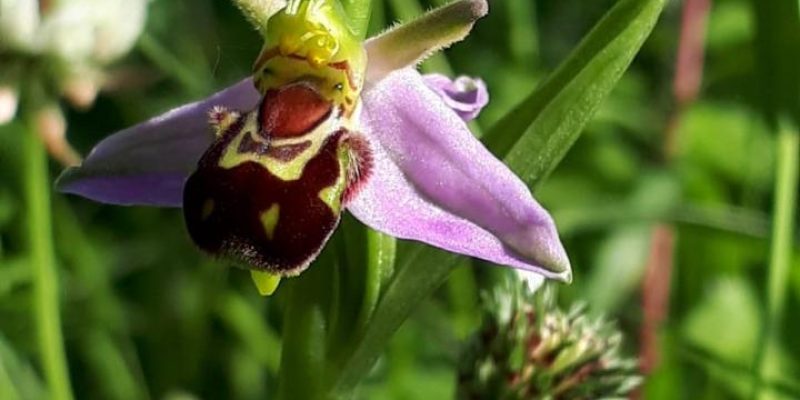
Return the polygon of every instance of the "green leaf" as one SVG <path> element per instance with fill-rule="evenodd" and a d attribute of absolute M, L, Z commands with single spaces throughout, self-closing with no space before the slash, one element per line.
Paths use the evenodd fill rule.
<path fill-rule="evenodd" d="M 622 0 L 613 7 L 554 73 L 541 86 L 497 123 L 485 137 L 485 144 L 497 155 L 505 156 L 505 161 L 527 184 L 534 185 L 542 181 L 558 164 L 579 136 L 582 130 L 621 77 L 652 30 L 665 4 L 666 0 Z"/>
<path fill-rule="evenodd" d="M 666 0 L 624 0 L 612 9 L 569 58 L 542 87 L 497 125 L 487 140 L 498 155 L 508 153 L 508 164 L 530 182 L 538 180 L 554 169 L 591 116 L 619 79 L 653 27 Z M 446 280 L 458 260 L 456 256 L 425 247 L 417 247 L 407 254 L 396 275 L 386 288 L 366 329 L 364 336 L 349 358 L 344 363 L 332 389 L 335 394 L 345 394 L 352 390 L 370 370 L 392 336 L 410 314 Z M 540 157 L 530 157 L 531 152 L 536 152 Z"/>
<path fill-rule="evenodd" d="M 769 364 L 769 357 L 780 345 L 781 327 L 787 303 L 787 282 L 789 278 L 794 237 L 794 223 L 797 206 L 798 176 L 800 144 L 800 77 L 797 73 L 800 68 L 800 61 L 796 56 L 800 48 L 800 4 L 795 0 L 759 0 L 753 2 L 757 26 L 756 47 L 759 75 L 759 87 L 765 115 L 777 135 L 776 147 L 775 186 L 772 235 L 766 297 L 766 316 L 760 334 L 753 366 L 753 380 L 752 399 L 768 398 L 764 383 L 770 373 L 776 369 Z"/>
<path fill-rule="evenodd" d="M 384 350 L 388 341 L 411 313 L 445 281 L 458 260 L 458 256 L 426 246 L 415 245 L 413 249 L 408 249 L 397 273 L 386 289 L 366 329 L 363 337 L 349 357 L 343 364 L 339 374 L 334 381 L 332 388 L 334 394 L 347 394 L 365 377 Z"/>

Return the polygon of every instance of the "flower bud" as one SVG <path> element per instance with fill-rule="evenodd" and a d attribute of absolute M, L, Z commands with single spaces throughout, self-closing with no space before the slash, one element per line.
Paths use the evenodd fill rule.
<path fill-rule="evenodd" d="M 36 132 L 39 136 L 50 154 L 61 163 L 66 166 L 72 166 L 80 164 L 81 158 L 66 140 L 66 122 L 63 113 L 57 105 L 53 104 L 42 107 L 34 113 L 34 120 Z"/>
<path fill-rule="evenodd" d="M 99 85 L 100 79 L 97 73 L 87 72 L 75 74 L 64 79 L 61 84 L 61 88 L 62 94 L 75 108 L 83 110 L 88 109 L 94 102 L 99 90 Z"/>
<path fill-rule="evenodd" d="M 621 335 L 613 325 L 601 319 L 592 319 L 587 316 L 584 307 L 574 307 L 568 314 L 546 303 L 552 303 L 542 299 L 548 293 L 533 294 L 525 288 L 523 282 L 515 282 L 497 290 L 487 300 L 483 327 L 475 336 L 461 360 L 458 385 L 458 399 L 516 399 L 549 398 L 567 399 L 624 398 L 641 382 L 635 361 L 619 358 Z"/>

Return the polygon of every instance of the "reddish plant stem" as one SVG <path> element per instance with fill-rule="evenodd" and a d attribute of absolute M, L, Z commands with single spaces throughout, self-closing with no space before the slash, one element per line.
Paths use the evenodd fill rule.
<path fill-rule="evenodd" d="M 712 0 L 684 0 L 673 87 L 674 107 L 665 125 L 663 146 L 665 164 L 669 164 L 677 151 L 677 136 L 686 108 L 697 99 L 701 86 L 704 63 L 706 27 Z M 651 247 L 642 284 L 642 298 L 643 320 L 640 333 L 641 346 L 640 351 L 641 372 L 646 375 L 658 368 L 660 358 L 658 334 L 663 323 L 668 316 L 676 237 L 674 226 L 661 223 L 654 228 L 651 239 Z M 642 393 L 637 393 L 633 398 L 640 398 Z"/>
<path fill-rule="evenodd" d="M 659 351 L 658 332 L 661 325 L 668 315 L 669 306 L 675 237 L 674 228 L 668 224 L 659 224 L 653 230 L 651 240 L 651 248 L 647 263 L 647 267 L 642 285 L 643 294 L 642 305 L 644 313 L 640 336 L 641 347 L 640 354 L 640 367 L 644 375 L 652 372 L 659 363 L 660 357 Z"/>
<path fill-rule="evenodd" d="M 664 154 L 667 161 L 671 160 L 676 150 L 676 133 L 680 125 L 685 109 L 695 101 L 700 91 L 703 73 L 705 53 L 705 36 L 709 12 L 711 7 L 711 0 L 685 0 L 683 9 L 680 36 L 676 57 L 675 72 L 672 86 L 674 101 L 674 107 L 668 119 L 664 135 Z"/>

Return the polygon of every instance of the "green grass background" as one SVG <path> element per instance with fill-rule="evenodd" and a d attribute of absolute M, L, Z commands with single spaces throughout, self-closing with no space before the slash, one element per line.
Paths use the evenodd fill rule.
<path fill-rule="evenodd" d="M 754 3 L 742 0 L 714 1 L 708 26 L 705 74 L 699 99 L 687 107 L 675 132 L 674 158 L 664 160 L 664 133 L 674 108 L 671 89 L 680 21 L 680 2 L 670 2 L 639 55 L 557 169 L 535 191 L 537 197 L 554 215 L 574 268 L 574 283 L 559 289 L 560 303 L 587 302 L 591 312 L 616 318 L 626 335 L 626 352 L 637 355 L 642 318 L 642 281 L 655 225 L 666 222 L 675 226 L 676 244 L 668 314 L 659 335 L 660 365 L 646 381 L 646 399 L 749 399 L 761 328 L 765 324 L 777 139 L 764 116 L 763 47 L 756 34 Z M 187 236 L 179 210 L 117 207 L 97 204 L 78 198 L 52 193 L 52 226 L 65 345 L 73 390 L 77 397 L 102 399 L 269 398 L 275 389 L 284 296 L 260 299 L 245 273 L 215 262 L 195 250 Z M 68 138 L 83 154 L 109 133 L 210 93 L 245 76 L 261 45 L 259 37 L 227 0 L 159 0 L 151 2 L 146 30 L 135 49 L 111 68 L 135 78 L 124 88 L 102 94 L 90 111 L 68 111 Z M 478 23 L 471 37 L 424 64 L 424 70 L 480 76 L 487 82 L 492 100 L 475 124 L 478 131 L 486 131 L 532 91 L 561 62 L 615 1 L 607 0 L 510 0 L 492 2 L 490 15 Z M 480 324 L 480 291 L 491 286 L 504 271 L 464 258 L 441 289 L 418 309 L 395 336 L 359 394 L 366 399 L 452 399 L 458 353 L 468 335 Z M 0 127 L 0 393 L 14 393 L 23 399 L 46 398 L 35 332 L 31 273 L 38 258 L 27 250 L 26 232 L 33 229 L 22 198 L 26 190 L 47 192 L 47 186 L 34 184 L 23 153 L 27 133 L 19 122 Z M 792 317 L 800 304 L 800 246 L 795 234 L 790 274 L 777 282 L 788 290 L 781 316 L 780 342 L 766 353 L 766 391 L 775 398 L 800 398 L 800 320 Z M 440 1 L 376 0 L 370 29 L 375 34 L 394 21 L 405 20 Z M 51 162 L 51 182 L 61 168 Z M 347 243 L 348 252 L 366 243 Z M 412 246 L 400 243 L 400 256 Z"/>

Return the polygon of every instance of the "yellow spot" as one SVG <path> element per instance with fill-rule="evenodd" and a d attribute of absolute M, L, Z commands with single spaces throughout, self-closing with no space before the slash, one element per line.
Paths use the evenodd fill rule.
<path fill-rule="evenodd" d="M 328 187 L 321 190 L 318 195 L 321 200 L 331 208 L 331 210 L 334 214 L 338 214 L 341 210 L 341 197 L 346 187 L 347 181 L 347 173 L 350 163 L 350 157 L 349 148 L 340 143 L 337 152 L 337 156 L 340 172 L 335 183 Z"/>
<path fill-rule="evenodd" d="M 209 218 L 213 212 L 215 207 L 215 203 L 213 199 L 209 198 L 203 203 L 201 218 L 203 220 L 205 220 Z"/>
<path fill-rule="evenodd" d="M 281 278 L 279 275 L 275 275 L 268 272 L 255 270 L 251 270 L 251 277 L 258 291 L 261 296 L 269 296 L 273 294 L 277 288 L 280 282 Z"/>
<path fill-rule="evenodd" d="M 334 213 L 338 213 L 340 209 L 340 198 L 342 193 L 341 189 L 336 186 L 332 186 L 322 189 L 319 193 L 319 197 L 323 202 L 329 206 Z"/>
<path fill-rule="evenodd" d="M 263 226 L 268 239 L 272 240 L 274 236 L 275 229 L 279 221 L 280 213 L 280 207 L 278 203 L 274 203 L 267 211 L 261 214 L 260 219 Z"/>

